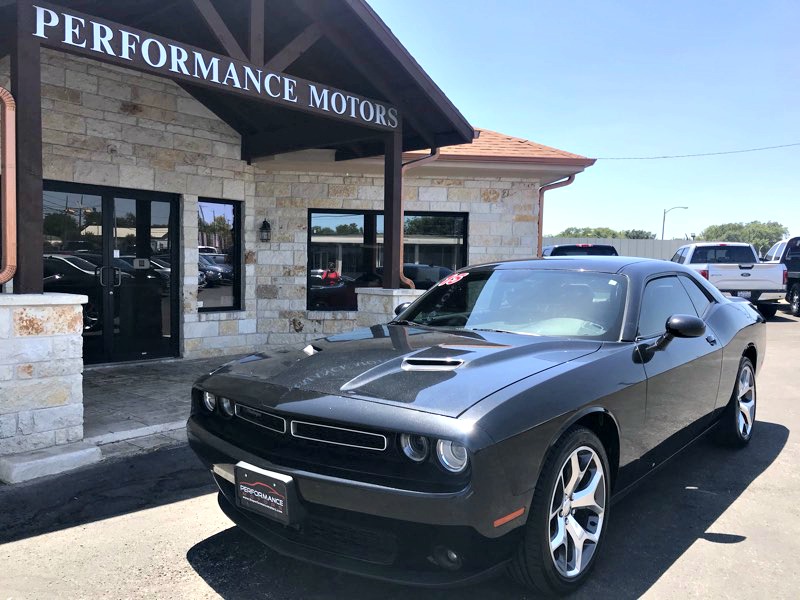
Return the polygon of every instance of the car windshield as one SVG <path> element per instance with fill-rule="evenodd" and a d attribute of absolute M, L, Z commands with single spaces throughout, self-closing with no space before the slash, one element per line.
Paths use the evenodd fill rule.
<path fill-rule="evenodd" d="M 626 300 L 627 280 L 622 276 L 594 272 L 532 269 L 489 270 L 469 271 L 451 275 L 423 296 L 400 316 L 403 322 L 430 327 L 501 331 L 529 335 L 589 338 L 607 341 L 619 339 L 622 317 Z"/>
<path fill-rule="evenodd" d="M 76 267 L 82 270 L 91 273 L 95 273 L 96 265 L 82 258 L 70 255 L 60 255 L 58 258 L 70 263 Z"/>

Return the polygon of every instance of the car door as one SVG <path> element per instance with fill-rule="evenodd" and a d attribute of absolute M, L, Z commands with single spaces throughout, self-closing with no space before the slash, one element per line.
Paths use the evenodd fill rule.
<path fill-rule="evenodd" d="M 722 362 L 722 347 L 708 326 L 704 335 L 697 338 L 674 338 L 662 350 L 647 350 L 665 331 L 665 325 L 670 316 L 677 314 L 698 315 L 698 311 L 679 277 L 671 275 L 650 279 L 644 288 L 638 324 L 638 346 L 647 379 L 645 422 L 645 443 L 652 458 L 651 467 L 677 451 L 705 428 L 715 407 Z"/>

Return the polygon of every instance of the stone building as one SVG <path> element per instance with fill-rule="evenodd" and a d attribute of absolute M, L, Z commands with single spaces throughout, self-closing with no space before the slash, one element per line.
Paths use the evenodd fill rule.
<path fill-rule="evenodd" d="M 543 188 L 590 167 L 590 159 L 491 131 L 473 129 L 363 2 L 342 2 L 337 14 L 320 13 L 298 1 L 299 10 L 266 3 L 297 35 L 269 36 L 236 42 L 234 17 L 172 3 L 162 17 L 120 12 L 110 4 L 94 3 L 95 17 L 71 11 L 72 1 L 53 11 L 20 1 L 0 9 L 0 85 L 17 94 L 19 221 L 19 271 L 0 296 L 0 479 L 10 480 L 27 453 L 63 445 L 81 456 L 94 454 L 79 444 L 82 437 L 81 373 L 84 364 L 180 357 L 193 358 L 249 352 L 269 346 L 296 343 L 390 318 L 394 306 L 423 292 L 399 284 L 404 271 L 416 288 L 428 287 L 447 273 L 469 264 L 536 255 L 541 246 L 540 211 Z M 126 63 L 120 35 L 135 26 L 154 33 L 139 32 L 141 56 Z M 203 35 L 169 29 L 169 9 L 206 24 Z M 248 80 L 247 64 L 264 66 L 260 99 L 240 95 Z M 194 76 L 208 75 L 201 87 L 181 74 L 180 51 L 195 54 Z M 304 112 L 291 113 L 294 88 L 306 84 L 312 90 Z M 372 61 L 384 60 L 392 78 L 359 61 L 360 50 L 373 52 Z M 433 147 L 441 148 L 435 159 L 402 172 L 401 165 L 425 157 Z M 405 229 L 404 269 L 400 270 L 400 241 Z M 337 94 L 348 101 L 337 109 Z M 210 67 L 230 63 L 209 75 Z"/>

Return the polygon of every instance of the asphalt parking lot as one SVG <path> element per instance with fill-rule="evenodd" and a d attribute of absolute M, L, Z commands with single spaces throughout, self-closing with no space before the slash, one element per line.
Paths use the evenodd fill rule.
<path fill-rule="evenodd" d="M 209 479 L 185 445 L 103 464 L 73 474 L 21 486 L 0 488 L 0 598 L 240 598 L 311 599 L 334 598 L 494 599 L 531 598 L 530 594 L 501 578 L 465 589 L 433 591 L 383 584 L 318 568 L 276 555 L 237 530 L 219 511 Z M 591 579 L 575 598 L 797 598 L 796 556 L 800 556 L 800 442 L 800 390 L 798 384 L 798 350 L 800 346 L 800 319 L 781 313 L 768 324 L 768 352 L 758 383 L 758 422 L 752 443 L 740 452 L 720 448 L 703 438 L 614 506 L 604 552 Z"/>

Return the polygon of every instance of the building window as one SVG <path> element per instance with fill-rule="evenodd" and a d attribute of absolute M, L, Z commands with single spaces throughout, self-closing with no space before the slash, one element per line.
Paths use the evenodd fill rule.
<path fill-rule="evenodd" d="M 202 312 L 241 309 L 242 267 L 241 220 L 241 203 L 201 198 L 198 203 L 198 309 Z"/>
<path fill-rule="evenodd" d="M 383 251 L 384 223 L 383 214 L 376 211 L 331 211 L 315 210 L 309 212 L 308 265 L 308 287 L 307 305 L 309 310 L 357 310 L 357 303 L 355 289 L 359 287 L 381 287 L 383 283 Z M 446 276 L 467 264 L 467 213 L 407 213 L 404 222 L 404 275 L 414 282 L 416 289 L 427 289 Z"/>

